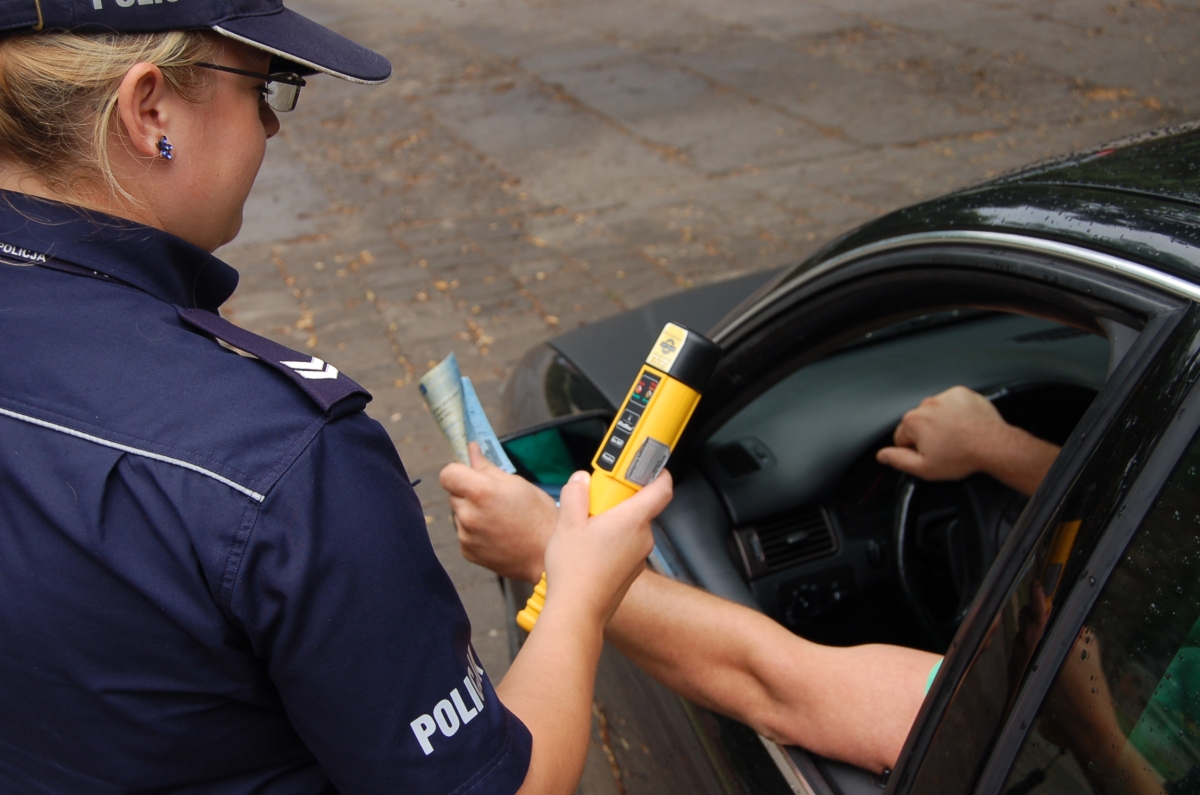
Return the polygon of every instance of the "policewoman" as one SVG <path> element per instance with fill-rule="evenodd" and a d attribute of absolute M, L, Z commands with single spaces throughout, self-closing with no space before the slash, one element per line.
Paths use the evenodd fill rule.
<path fill-rule="evenodd" d="M 563 492 L 563 516 L 545 560 L 552 588 L 539 624 L 503 681 L 493 687 L 471 648 L 468 618 L 430 546 L 420 505 L 393 445 L 363 410 L 370 396 L 333 365 L 244 332 L 218 316 L 238 274 L 210 253 L 238 233 L 245 201 L 281 112 L 292 111 L 305 80 L 318 72 L 369 85 L 390 77 L 386 59 L 284 8 L 280 0 L 3 0 L 0 11 L 0 793 L 570 793 L 578 782 L 587 745 L 593 679 L 605 623 L 651 548 L 648 521 L 670 497 L 665 481 L 598 519 L 587 519 L 586 474 Z"/>

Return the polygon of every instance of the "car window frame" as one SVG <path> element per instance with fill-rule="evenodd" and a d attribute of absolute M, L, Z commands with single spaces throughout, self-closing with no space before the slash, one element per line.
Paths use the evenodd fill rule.
<path fill-rule="evenodd" d="M 1027 675 L 973 790 L 976 795 L 994 795 L 1002 791 L 1026 737 L 1058 673 L 1078 634 L 1132 542 L 1158 501 L 1162 492 L 1186 453 L 1197 442 L 1200 431 L 1200 390 L 1192 385 L 1127 493 L 1128 497 L 1105 528 L 1087 560 L 1080 578 L 1087 578 L 1087 588 L 1080 583 L 1070 592 L 1056 621 L 1049 625 L 1034 660 L 1036 668 Z"/>
<path fill-rule="evenodd" d="M 710 330 L 711 338 L 723 346 L 734 344 L 765 317 L 777 310 L 781 303 L 829 273 L 843 271 L 847 266 L 887 253 L 912 249 L 922 250 L 960 246 L 985 246 L 1015 252 L 1031 253 L 1050 257 L 1063 262 L 1073 262 L 1119 274 L 1128 281 L 1200 303 L 1200 286 L 1157 267 L 1140 263 L 1129 258 L 1050 238 L 1015 232 L 972 229 L 943 229 L 896 236 L 873 241 L 845 251 L 837 251 L 842 240 L 835 240 L 811 258 L 797 265 L 782 268 L 776 276 L 745 299 Z"/>

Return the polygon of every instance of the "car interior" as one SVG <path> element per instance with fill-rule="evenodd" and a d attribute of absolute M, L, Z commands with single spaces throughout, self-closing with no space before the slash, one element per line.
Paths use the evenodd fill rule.
<path fill-rule="evenodd" d="M 756 607 L 804 637 L 826 644 L 894 643 L 943 653 L 1027 502 L 1023 496 L 982 473 L 957 482 L 924 482 L 875 461 L 876 451 L 890 444 L 899 419 L 923 399 L 960 384 L 989 397 L 1006 421 L 1059 446 L 1064 444 L 1139 334 L 1144 320 L 1128 307 L 1096 300 L 1095 295 L 990 273 L 920 268 L 859 278 L 781 310 L 724 362 L 723 381 L 707 394 L 714 399 L 683 450 L 694 466 L 678 470 L 679 490 L 687 496 L 662 515 L 663 534 L 682 564 L 703 586 Z M 738 579 L 713 575 L 721 556 L 731 563 Z M 789 343 L 793 350 L 764 354 Z"/>
<path fill-rule="evenodd" d="M 953 483 L 925 483 L 875 461 L 876 451 L 892 443 L 892 432 L 901 416 L 924 398 L 961 384 L 989 397 L 1008 422 L 1061 446 L 1103 384 L 1109 362 L 1109 345 L 1104 337 L 1047 319 L 976 309 L 951 309 L 910 319 L 863 335 L 835 354 L 795 371 L 741 408 L 706 439 L 698 467 L 719 498 L 730 520 L 730 553 L 762 610 L 807 638 L 836 645 L 887 642 L 943 652 L 989 566 L 1023 508 L 1026 499 L 983 474 Z"/>

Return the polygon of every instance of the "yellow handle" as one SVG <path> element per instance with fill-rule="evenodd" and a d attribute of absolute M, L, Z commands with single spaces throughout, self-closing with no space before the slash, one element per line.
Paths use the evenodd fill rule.
<path fill-rule="evenodd" d="M 590 488 L 589 515 L 593 516 L 619 502 L 636 492 L 636 489 L 619 483 L 605 473 L 599 472 L 593 474 Z M 547 582 L 544 571 L 533 593 L 528 599 L 525 607 L 516 615 L 516 624 L 527 632 L 531 632 L 544 606 L 547 592 Z M 616 485 L 616 490 L 606 487 L 606 483 Z"/>
<path fill-rule="evenodd" d="M 547 591 L 547 582 L 545 573 L 543 573 L 539 582 L 535 588 L 533 593 L 527 601 L 526 607 L 517 614 L 516 621 L 521 628 L 527 632 L 531 632 L 545 604 L 545 599 Z"/>
<path fill-rule="evenodd" d="M 637 487 L 618 480 L 601 469 L 592 474 L 589 496 L 589 516 L 594 516 L 614 506 L 638 491 Z M 527 632 L 531 632 L 545 604 L 547 589 L 546 575 L 544 571 L 533 593 L 528 599 L 525 607 L 516 615 L 516 623 Z"/>

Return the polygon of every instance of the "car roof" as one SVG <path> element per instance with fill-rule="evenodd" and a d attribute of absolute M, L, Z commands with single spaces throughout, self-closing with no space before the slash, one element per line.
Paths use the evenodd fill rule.
<path fill-rule="evenodd" d="M 972 187 L 889 213 L 832 241 L 804 262 L 782 269 L 778 277 L 730 314 L 714 331 L 720 336 L 731 321 L 782 285 L 795 285 L 810 271 L 825 269 L 831 261 L 853 259 L 855 250 L 903 237 L 909 246 L 951 234 L 960 239 L 999 235 L 1064 244 L 1137 263 L 1193 284 L 1200 284 L 1200 122 L 1145 134 L 1052 161 L 1038 163 Z"/>
<path fill-rule="evenodd" d="M 666 320 L 686 323 L 696 330 L 708 329 L 720 338 L 732 322 L 782 285 L 789 284 L 804 273 L 865 246 L 898 236 L 951 231 L 998 232 L 1057 241 L 1129 259 L 1200 285 L 1200 122 L 1159 130 L 1019 169 L 976 186 L 890 213 L 840 237 L 802 263 L 680 293 L 558 337 L 549 343 L 581 369 L 614 405 L 619 402 L 642 357 Z"/>
<path fill-rule="evenodd" d="M 1100 146 L 1088 151 L 1024 167 L 987 183 L 979 187 L 992 187 L 1022 185 L 1055 185 L 1098 189 L 1159 198 L 1170 202 L 1200 207 L 1200 121 L 1154 131 Z"/>

